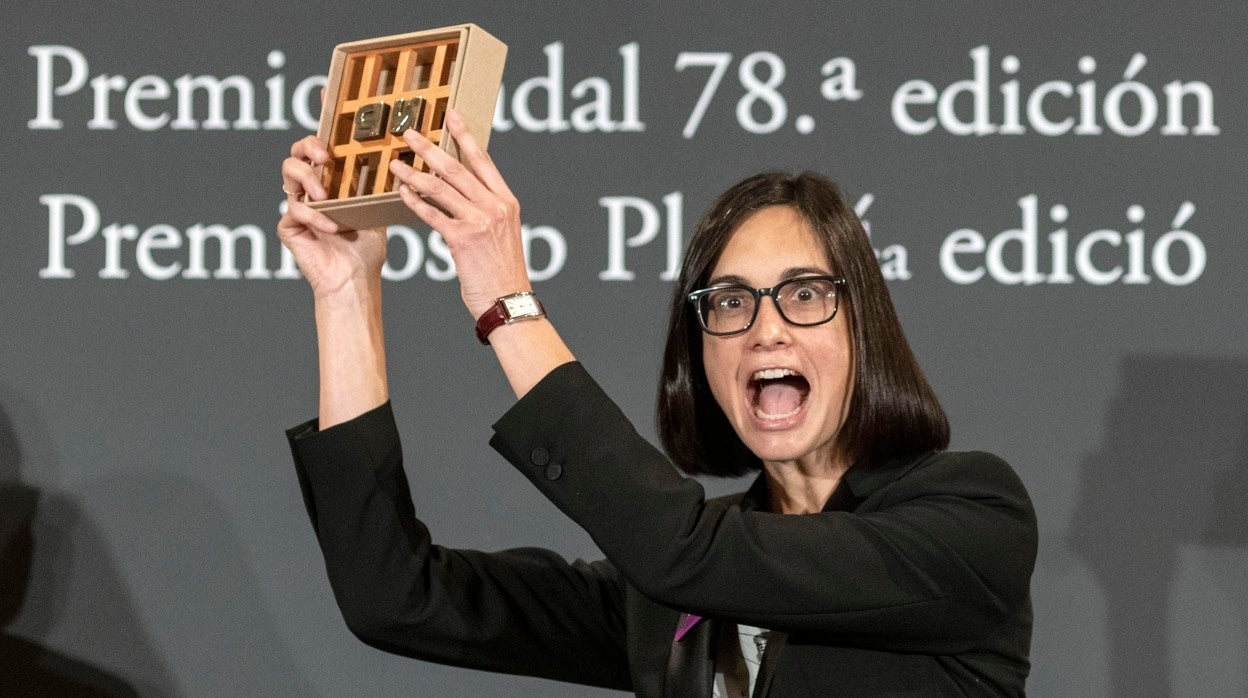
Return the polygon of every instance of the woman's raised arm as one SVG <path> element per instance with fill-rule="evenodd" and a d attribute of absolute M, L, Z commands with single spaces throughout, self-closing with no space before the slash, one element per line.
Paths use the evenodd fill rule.
<path fill-rule="evenodd" d="M 523 251 L 519 203 L 488 155 L 472 137 L 458 113 L 448 109 L 445 124 L 463 156 L 463 164 L 412 129 L 403 136 L 416 155 L 429 165 L 430 173 L 420 172 L 400 161 L 391 161 L 391 171 L 403 184 L 398 191 L 409 208 L 444 237 L 451 252 L 460 281 L 461 296 L 473 319 L 480 318 L 500 297 L 531 289 Z M 521 397 L 554 368 L 575 359 L 547 319 L 543 318 L 503 325 L 489 335 L 489 340 L 517 397 Z"/>
<path fill-rule="evenodd" d="M 380 272 L 386 256 L 386 233 L 384 229 L 348 231 L 305 203 L 309 200 L 321 200 L 327 197 L 314 168 L 329 161 L 329 153 L 313 135 L 295 143 L 282 166 L 283 188 L 288 194 L 288 207 L 278 224 L 278 236 L 291 251 L 314 293 L 319 359 L 320 392 L 319 423 L 321 430 L 348 420 L 384 403 L 388 398 L 382 325 Z"/>

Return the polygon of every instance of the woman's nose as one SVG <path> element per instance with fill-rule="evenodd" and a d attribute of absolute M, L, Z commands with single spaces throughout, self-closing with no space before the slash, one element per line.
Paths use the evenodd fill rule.
<path fill-rule="evenodd" d="M 761 299 L 757 315 L 752 326 L 751 331 L 755 346 L 763 347 L 786 344 L 790 338 L 791 326 L 782 316 L 773 297 L 768 296 Z"/>

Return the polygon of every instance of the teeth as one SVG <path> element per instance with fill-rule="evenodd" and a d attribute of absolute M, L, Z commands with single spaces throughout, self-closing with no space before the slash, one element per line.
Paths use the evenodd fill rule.
<path fill-rule="evenodd" d="M 752 376 L 752 380 L 772 380 L 794 375 L 798 375 L 796 372 L 786 368 L 771 368 L 758 371 Z"/>
<path fill-rule="evenodd" d="M 781 414 L 773 414 L 762 411 L 761 408 L 755 408 L 755 413 L 758 417 L 769 420 L 774 420 L 788 417 L 795 414 L 801 410 L 802 405 L 799 404 L 799 406 L 789 412 Z"/>

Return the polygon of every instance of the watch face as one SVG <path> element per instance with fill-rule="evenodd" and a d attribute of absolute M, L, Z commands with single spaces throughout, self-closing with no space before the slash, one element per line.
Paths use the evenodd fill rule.
<path fill-rule="evenodd" d="M 536 297 L 531 294 L 524 294 L 502 299 L 510 319 L 514 319 L 522 317 L 539 316 L 541 312 L 537 304 Z"/>

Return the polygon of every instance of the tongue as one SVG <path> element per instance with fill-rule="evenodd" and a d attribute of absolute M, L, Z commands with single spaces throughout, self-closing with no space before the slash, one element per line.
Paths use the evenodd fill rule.
<path fill-rule="evenodd" d="M 802 392 L 798 387 L 787 381 L 768 381 L 761 386 L 758 397 L 758 404 L 762 412 L 766 414 L 777 415 L 787 414 L 797 409 L 802 399 Z"/>

